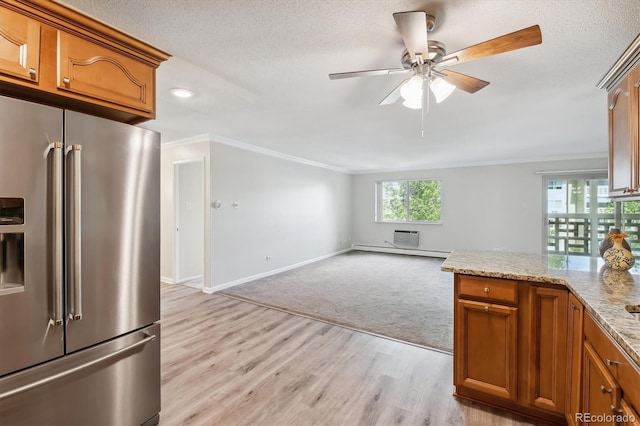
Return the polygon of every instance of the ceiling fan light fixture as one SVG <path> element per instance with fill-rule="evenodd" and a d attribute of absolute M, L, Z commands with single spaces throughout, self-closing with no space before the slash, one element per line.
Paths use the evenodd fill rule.
<path fill-rule="evenodd" d="M 423 82 L 422 77 L 416 75 L 412 77 L 401 87 L 400 92 L 401 95 L 404 100 L 412 101 L 416 99 L 419 100 L 422 98 L 422 90 Z"/>
<path fill-rule="evenodd" d="M 430 88 L 436 99 L 436 103 L 440 103 L 446 99 L 455 90 L 456 86 L 449 83 L 440 77 L 435 77 L 430 83 Z"/>
<path fill-rule="evenodd" d="M 422 101 L 421 97 L 417 97 L 417 98 L 408 99 L 404 100 L 403 104 L 402 105 L 408 108 L 413 109 L 421 109 L 422 107 Z"/>

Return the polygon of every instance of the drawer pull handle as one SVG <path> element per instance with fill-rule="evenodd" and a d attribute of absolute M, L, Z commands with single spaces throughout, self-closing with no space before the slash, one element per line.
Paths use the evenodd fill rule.
<path fill-rule="evenodd" d="M 489 293 L 490 289 L 487 287 L 485 287 L 484 290 L 485 293 Z"/>
<path fill-rule="evenodd" d="M 600 389 L 603 394 L 609 393 L 609 394 L 613 392 L 613 389 L 611 388 L 607 388 L 602 385 L 601 384 Z"/>
<path fill-rule="evenodd" d="M 614 360 L 606 359 L 606 365 L 609 366 L 615 366 L 619 365 L 619 362 Z"/>
<path fill-rule="evenodd" d="M 35 68 L 30 68 L 29 70 L 29 74 L 31 78 L 35 78 L 37 73 Z"/>
<path fill-rule="evenodd" d="M 612 413 L 617 414 L 624 414 L 624 410 L 622 409 L 617 408 L 613 405 L 611 405 L 610 408 Z"/>
<path fill-rule="evenodd" d="M 70 79 L 68 77 L 64 77 L 63 80 L 64 85 L 68 87 L 70 84 Z"/>

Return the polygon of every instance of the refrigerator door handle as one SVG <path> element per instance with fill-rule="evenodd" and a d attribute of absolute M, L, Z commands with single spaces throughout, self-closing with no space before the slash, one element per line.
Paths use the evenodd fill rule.
<path fill-rule="evenodd" d="M 60 142 L 53 142 L 48 147 L 49 151 L 53 151 L 53 181 L 52 190 L 53 194 L 52 198 L 53 206 L 52 212 L 53 232 L 53 281 L 53 318 L 49 321 L 54 325 L 59 326 L 63 324 L 63 283 L 64 276 L 63 273 L 64 251 L 63 240 L 63 196 L 62 192 L 63 184 L 63 154 L 63 144 Z"/>
<path fill-rule="evenodd" d="M 72 302 L 69 315 L 69 320 L 82 320 L 82 309 L 81 252 L 81 155 L 82 145 L 76 145 L 67 146 L 66 154 L 71 153 L 72 179 L 72 210 L 71 214 L 72 220 L 70 227 L 72 237 L 70 242 L 71 248 L 71 256 L 73 263 L 69 271 L 71 283 L 74 287 L 70 290 Z"/>

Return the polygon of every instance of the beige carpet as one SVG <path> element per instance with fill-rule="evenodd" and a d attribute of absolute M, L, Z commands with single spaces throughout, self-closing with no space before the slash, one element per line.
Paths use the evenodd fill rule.
<path fill-rule="evenodd" d="M 296 269 L 224 290 L 220 293 L 301 314 L 353 328 L 424 346 L 451 352 L 453 337 L 453 275 L 439 271 L 443 259 L 413 256 L 353 251 Z"/>

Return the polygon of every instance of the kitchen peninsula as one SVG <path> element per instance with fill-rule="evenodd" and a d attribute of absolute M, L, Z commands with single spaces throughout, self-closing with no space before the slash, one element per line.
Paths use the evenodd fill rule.
<path fill-rule="evenodd" d="M 629 310 L 640 304 L 640 271 L 637 267 L 629 271 L 615 271 L 605 267 L 602 259 L 577 256 L 542 255 L 493 251 L 486 252 L 455 250 L 442 265 L 441 270 L 454 273 L 454 381 L 456 396 L 479 401 L 554 423 L 579 423 L 582 413 L 606 414 L 613 423 L 621 423 L 634 417 L 638 421 L 637 411 L 640 407 L 640 323 Z"/>

